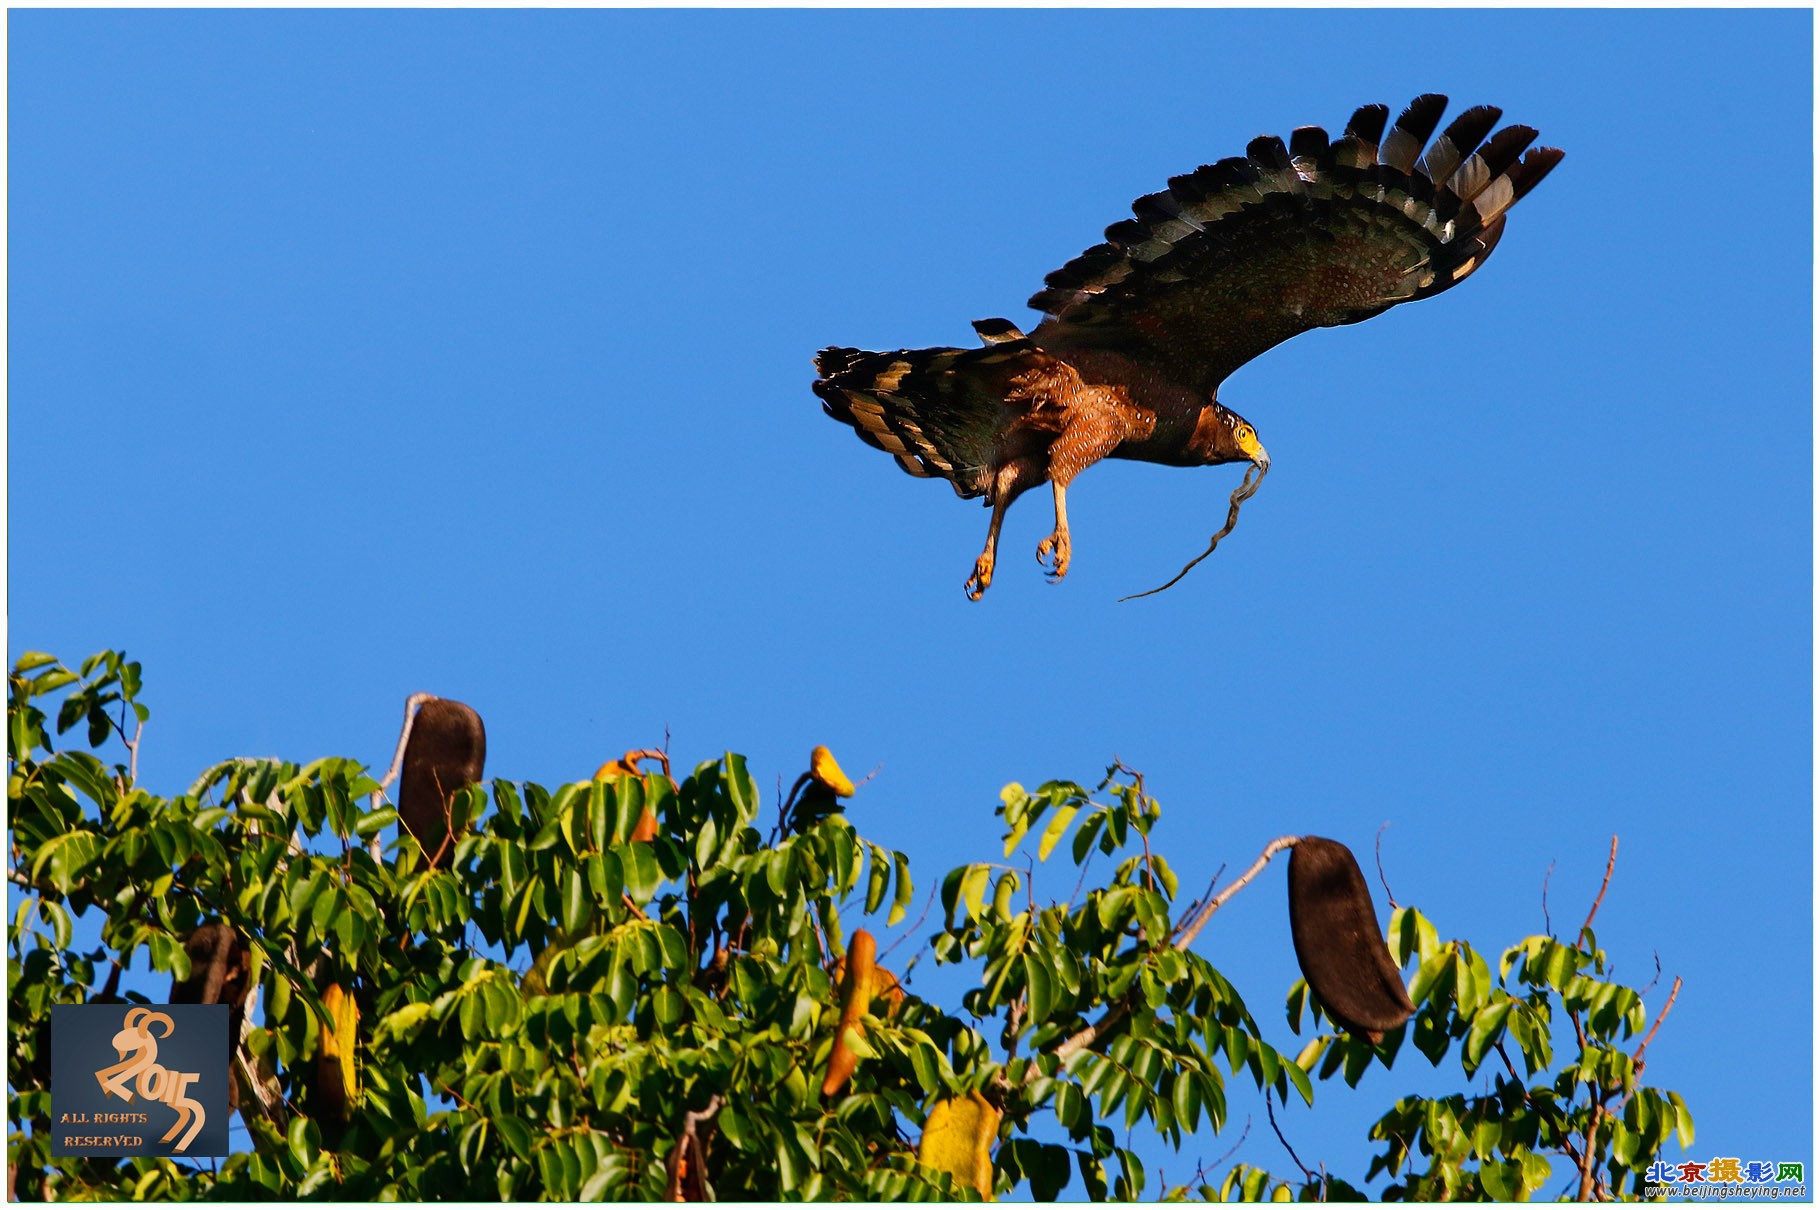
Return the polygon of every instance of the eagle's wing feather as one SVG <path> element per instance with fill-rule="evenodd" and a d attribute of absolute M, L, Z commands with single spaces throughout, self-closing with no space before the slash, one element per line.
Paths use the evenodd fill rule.
<path fill-rule="evenodd" d="M 1447 290 L 1482 264 L 1501 234 L 1504 213 L 1561 159 L 1561 151 L 1541 147 L 1518 159 L 1537 133 L 1529 127 L 1509 126 L 1486 139 L 1501 111 L 1481 106 L 1464 112 L 1423 153 L 1447 99 L 1430 94 L 1414 101 L 1385 136 L 1388 112 L 1382 105 L 1360 108 L 1339 140 L 1312 126 L 1295 131 L 1289 146 L 1269 135 L 1252 141 L 1244 157 L 1230 158 L 1171 180 L 1168 189 L 1133 203 L 1134 218 L 1109 227 L 1106 240 L 1055 272 L 1029 304 L 1048 315 L 1030 338 L 1045 349 L 1110 348 L 1159 367 L 1170 379 L 1211 392 L 1238 367 L 1275 345 L 1311 328 L 1359 322 L 1395 304 Z"/>

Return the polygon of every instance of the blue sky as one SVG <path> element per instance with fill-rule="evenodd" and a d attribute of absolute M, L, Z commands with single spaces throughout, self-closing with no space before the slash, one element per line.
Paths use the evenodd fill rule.
<path fill-rule="evenodd" d="M 423 689 L 474 704 L 489 729 L 489 774 L 558 784 L 666 733 L 681 764 L 743 750 L 762 781 L 793 778 L 820 742 L 857 775 L 882 765 L 851 813 L 867 836 L 910 853 L 925 888 L 952 865 L 993 856 L 1000 785 L 1097 776 L 1115 754 L 1144 771 L 1166 812 L 1157 845 L 1195 888 L 1285 832 L 1331 835 L 1368 857 L 1379 824 L 1395 893 L 1491 954 L 1542 927 L 1543 876 L 1557 932 L 1584 917 L 1614 832 L 1623 846 L 1597 930 L 1626 980 L 1687 980 L 1649 1055 L 1649 1080 L 1685 1093 L 1700 1126 L 1693 1154 L 1812 1161 L 1811 514 L 1811 16 L 1804 12 L 20 12 L 10 13 L 9 651 L 126 649 L 148 673 L 143 781 L 166 794 L 224 755 L 389 757 L 404 696 Z M 1030 553 L 1050 526 L 1045 492 L 1010 511 L 996 584 L 978 605 L 961 596 L 987 517 L 827 421 L 808 387 L 816 348 L 973 344 L 972 318 L 1033 319 L 1021 300 L 1166 178 L 1307 122 L 1338 130 L 1356 105 L 1432 92 L 1499 105 L 1569 157 L 1517 210 L 1494 260 L 1458 291 L 1279 347 L 1229 380 L 1221 395 L 1258 426 L 1274 470 L 1221 550 L 1162 597 L 1115 603 L 1166 578 L 1217 529 L 1239 470 L 1095 466 L 1070 491 L 1074 570 L 1047 586 Z M 1281 1001 L 1295 975 L 1280 872 L 1241 893 L 1197 943 L 1292 1052 Z M 1282 1123 L 1304 1160 L 1362 1177 L 1368 1124 L 1400 1093 L 1459 1084 L 1413 1056 L 1354 1091 L 1335 1083 Z M 1255 1102 L 1235 1092 L 1233 1134 L 1152 1156 L 1180 1181 L 1252 1128 L 1235 1159 L 1293 1172 Z"/>

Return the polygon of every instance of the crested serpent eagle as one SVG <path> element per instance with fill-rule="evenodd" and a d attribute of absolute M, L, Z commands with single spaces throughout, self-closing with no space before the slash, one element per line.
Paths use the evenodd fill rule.
<path fill-rule="evenodd" d="M 1134 216 L 1107 228 L 1106 239 L 1050 275 L 1029 305 L 1045 316 L 1028 335 L 1003 318 L 973 324 L 985 347 L 870 352 L 836 346 L 820 351 L 814 388 L 826 411 L 915 476 L 946 478 L 962 498 L 982 497 L 992 511 L 986 546 L 964 588 L 976 600 L 992 581 L 998 536 L 1006 510 L 1021 493 L 1046 481 L 1054 488 L 1055 529 L 1036 549 L 1054 580 L 1066 575 L 1072 555 L 1064 496 L 1075 475 L 1105 457 L 1180 466 L 1249 462 L 1216 545 L 1270 463 L 1252 425 L 1216 399 L 1221 382 L 1250 359 L 1308 329 L 1360 322 L 1396 304 L 1441 293 L 1476 271 L 1500 241 L 1508 211 L 1561 160 L 1561 150 L 1529 147 L 1538 132 L 1520 124 L 1494 130 L 1502 111 L 1485 105 L 1466 110 L 1434 138 L 1447 98 L 1430 94 L 1414 100 L 1386 133 L 1388 110 L 1383 104 L 1360 107 L 1337 140 L 1316 126 L 1253 140 L 1244 155 L 1199 168 L 1133 203 Z"/>

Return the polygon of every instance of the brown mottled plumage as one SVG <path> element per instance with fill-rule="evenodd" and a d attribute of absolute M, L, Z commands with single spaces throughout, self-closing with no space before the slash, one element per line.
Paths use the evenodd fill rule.
<path fill-rule="evenodd" d="M 1300 838 L 1292 849 L 1288 876 L 1291 931 L 1296 956 L 1305 979 L 1329 1017 L 1343 1029 L 1377 1044 L 1385 1033 L 1403 1024 L 1415 1012 L 1397 967 L 1385 943 L 1362 872 L 1348 847 L 1335 841 L 1311 836 Z"/>
<path fill-rule="evenodd" d="M 1359 109 L 1337 141 L 1315 126 L 1296 130 L 1289 145 L 1270 135 L 1253 140 L 1245 155 L 1200 168 L 1133 204 L 1134 217 L 1107 228 L 1106 239 L 1054 273 L 1029 303 L 1046 316 L 1028 336 L 1002 318 L 974 323 L 986 347 L 871 352 L 831 347 L 818 354 L 816 390 L 826 411 L 916 476 L 946 478 L 963 498 L 983 496 L 993 511 L 986 545 L 965 588 L 976 600 L 990 583 L 1004 511 L 1019 494 L 1048 480 L 1053 486 L 1057 525 L 1037 549 L 1056 580 L 1066 574 L 1071 556 L 1065 490 L 1078 472 L 1107 456 L 1184 466 L 1269 460 L 1251 425 L 1215 399 L 1220 384 L 1238 367 L 1284 340 L 1313 328 L 1359 322 L 1391 306 L 1447 290 L 1481 266 L 1502 234 L 1507 211 L 1563 157 L 1557 149 L 1527 149 L 1536 131 L 1511 125 L 1486 138 L 1501 115 L 1494 107 L 1469 108 L 1423 151 L 1438 123 L 1447 98 L 1429 94 L 1413 101 L 1386 136 L 1387 108 L 1379 104 Z"/>

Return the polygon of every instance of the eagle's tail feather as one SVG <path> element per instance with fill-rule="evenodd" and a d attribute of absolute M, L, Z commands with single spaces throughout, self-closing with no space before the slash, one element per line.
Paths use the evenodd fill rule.
<path fill-rule="evenodd" d="M 1001 320 L 976 325 L 987 345 L 980 349 L 944 348 L 874 352 L 835 347 L 822 350 L 815 360 L 819 378 L 812 386 L 828 415 L 852 427 L 864 442 L 893 455 L 902 469 L 913 476 L 946 478 L 962 498 L 980 496 L 987 488 L 987 469 L 1006 422 L 1004 380 L 1012 366 L 1034 350 L 1012 324 Z"/>

